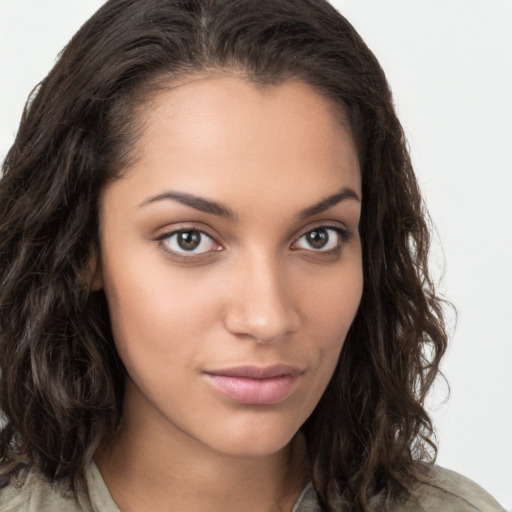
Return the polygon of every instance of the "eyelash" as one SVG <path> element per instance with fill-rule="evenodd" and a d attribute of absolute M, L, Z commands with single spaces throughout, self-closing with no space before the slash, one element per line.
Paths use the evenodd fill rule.
<path fill-rule="evenodd" d="M 189 261 L 193 258 L 203 257 L 212 253 L 220 251 L 222 246 L 215 238 L 203 230 L 191 226 L 189 227 L 181 227 L 165 233 L 157 237 L 156 240 L 164 251 L 175 259 Z M 175 250 L 170 249 L 167 241 L 174 237 L 186 233 L 197 233 L 201 235 L 201 239 L 199 243 L 199 247 L 204 241 L 204 237 L 207 237 L 213 243 L 219 247 L 219 249 L 215 249 L 203 252 L 197 253 L 190 251 L 183 250 L 183 252 L 179 252 Z"/>
<path fill-rule="evenodd" d="M 343 247 L 352 237 L 352 233 L 348 229 L 337 226 L 327 225 L 320 225 L 303 232 L 297 239 L 294 243 L 295 244 L 301 239 L 307 235 L 316 232 L 320 231 L 333 232 L 337 235 L 338 239 L 336 242 L 335 246 L 327 250 L 303 249 L 312 252 L 316 254 L 335 255 L 339 255 L 343 249 Z M 328 241 L 330 242 L 330 233 Z M 294 250 L 300 250 L 299 248 Z"/>
<path fill-rule="evenodd" d="M 222 250 L 222 246 L 215 238 L 205 231 L 193 226 L 184 226 L 165 233 L 159 236 L 155 239 L 166 253 L 179 260 L 190 261 L 194 258 L 200 258 Z M 352 233 L 347 229 L 339 226 L 327 225 L 319 225 L 305 231 L 294 241 L 292 245 L 297 244 L 303 237 L 316 231 L 334 232 L 338 238 L 335 247 L 326 250 L 310 248 L 296 248 L 291 250 L 303 250 L 308 251 L 314 254 L 325 255 L 339 255 L 342 251 L 344 246 L 352 237 Z M 174 237 L 185 233 L 196 233 L 200 234 L 202 238 L 206 237 L 210 239 L 212 243 L 218 246 L 219 248 L 202 252 L 196 253 L 184 250 L 180 252 L 170 249 L 167 241 Z M 198 247 L 202 244 L 204 240 L 200 239 Z M 328 243 L 330 242 L 330 234 L 329 236 Z"/>

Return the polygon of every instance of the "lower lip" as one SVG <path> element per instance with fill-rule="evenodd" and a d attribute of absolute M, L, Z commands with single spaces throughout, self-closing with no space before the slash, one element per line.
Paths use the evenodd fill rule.
<path fill-rule="evenodd" d="M 298 375 L 286 375 L 263 379 L 219 375 L 213 374 L 205 374 L 207 381 L 218 391 L 227 397 L 236 402 L 249 405 L 270 405 L 279 403 L 286 399 L 293 391 L 298 380 Z"/>

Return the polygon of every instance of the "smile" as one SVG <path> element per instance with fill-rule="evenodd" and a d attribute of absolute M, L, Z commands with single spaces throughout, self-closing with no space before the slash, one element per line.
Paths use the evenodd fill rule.
<path fill-rule="evenodd" d="M 217 370 L 204 373 L 206 380 L 214 389 L 235 402 L 248 405 L 270 405 L 280 403 L 290 396 L 297 384 L 301 371 L 297 368 L 292 366 L 280 364 L 264 368 L 247 366 Z"/>

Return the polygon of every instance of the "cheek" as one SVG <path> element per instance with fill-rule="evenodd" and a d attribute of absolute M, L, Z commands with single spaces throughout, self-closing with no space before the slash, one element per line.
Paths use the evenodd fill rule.
<path fill-rule="evenodd" d="M 341 273 L 339 276 L 335 274 L 317 285 L 310 283 L 308 289 L 301 292 L 305 300 L 303 307 L 308 322 L 315 325 L 323 334 L 324 339 L 340 343 L 340 336 L 343 340 L 357 312 L 361 300 L 363 287 L 363 277 L 361 265 L 356 264 L 350 267 L 350 271 Z"/>
<path fill-rule="evenodd" d="M 200 340 L 209 334 L 205 331 L 213 329 L 218 315 L 214 312 L 218 302 L 216 289 L 210 279 L 196 275 L 193 280 L 188 273 L 172 271 L 171 267 L 163 264 L 158 254 L 154 259 L 154 253 L 138 258 L 117 259 L 115 268 L 106 262 L 104 276 L 104 288 L 109 306 L 113 334 L 118 352 L 126 367 L 144 366 L 151 365 L 156 361 L 165 365 L 176 365 L 177 360 L 185 367 L 199 349 Z"/>
<path fill-rule="evenodd" d="M 348 331 L 357 313 L 362 295 L 363 283 L 363 275 L 361 265 L 356 263 L 351 268 L 350 272 L 344 272 L 339 278 L 335 276 L 316 286 L 310 286 L 307 294 L 303 294 L 307 301 L 303 304 L 310 328 L 309 333 L 311 338 L 304 340 L 305 345 L 309 353 L 310 360 L 314 360 L 316 369 L 319 388 L 325 388 L 329 381 L 335 368 Z"/>

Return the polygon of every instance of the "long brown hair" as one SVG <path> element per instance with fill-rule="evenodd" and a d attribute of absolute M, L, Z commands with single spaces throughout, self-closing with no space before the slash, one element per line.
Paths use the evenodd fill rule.
<path fill-rule="evenodd" d="M 340 511 L 344 501 L 351 510 L 371 510 L 374 496 L 399 494 L 418 473 L 418 462 L 435 458 L 432 424 L 424 408 L 425 396 L 435 378 L 446 344 L 441 301 L 436 295 L 428 270 L 429 225 L 389 88 L 377 60 L 348 21 L 324 0 L 110 0 L 78 31 L 27 104 L 15 142 L 5 159 L 0 187 L 0 404 L 4 419 L 0 436 L 0 455 L 4 474 L 22 463 L 37 467 L 52 479 L 69 478 L 74 488 L 83 483 L 84 473 L 102 439 L 116 429 L 122 410 L 124 370 L 113 344 L 104 292 L 90 292 L 87 279 L 89 265 L 97 253 L 98 197 L 103 187 L 131 165 L 132 148 L 140 132 L 139 113 L 159 86 L 187 74 L 221 72 L 243 74 L 248 80 L 265 84 L 300 79 L 344 109 L 357 144 L 362 172 L 363 197 L 361 227 L 363 251 L 364 289 L 361 305 L 348 335 L 334 375 L 319 404 L 303 427 L 312 464 L 312 479 L 323 507 L 329 512 Z"/>

